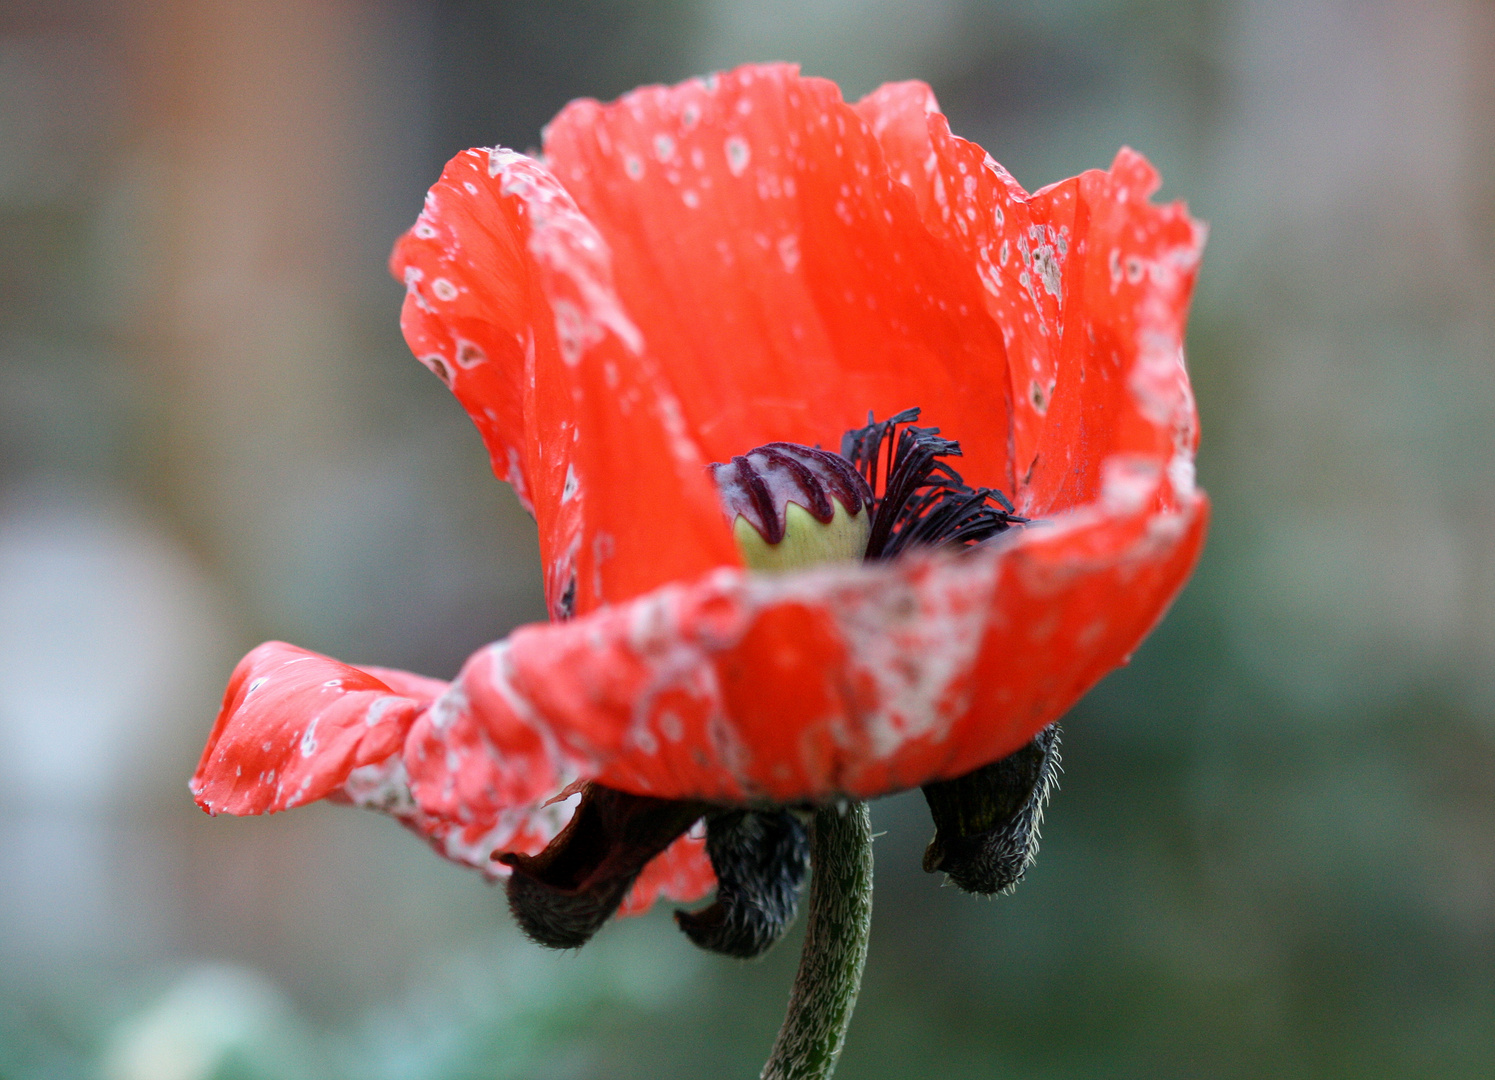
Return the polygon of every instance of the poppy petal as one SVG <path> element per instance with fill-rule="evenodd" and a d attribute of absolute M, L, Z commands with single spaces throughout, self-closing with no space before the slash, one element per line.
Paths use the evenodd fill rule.
<path fill-rule="evenodd" d="M 404 753 L 413 798 L 421 813 L 435 821 L 452 821 L 466 816 L 478 821 L 500 821 L 515 808 L 541 804 L 556 790 L 573 796 L 594 770 L 592 758 L 555 741 L 549 722 L 533 713 L 507 682 L 511 653 L 507 640 L 486 647 L 470 657 L 449 690 L 411 726 Z M 687 834 L 676 840 L 645 867 L 619 910 L 625 915 L 645 910 L 660 896 L 689 903 L 712 890 L 716 880 L 701 838 Z M 527 835 L 489 849 L 537 855 L 569 819 L 569 812 L 540 843 L 528 843 Z M 504 724 L 484 724 L 485 717 L 505 716 Z M 493 872 L 508 872 L 495 864 Z"/>
<path fill-rule="evenodd" d="M 431 715 L 449 714 L 442 732 L 432 728 L 410 766 L 417 800 L 433 814 L 449 814 L 448 796 L 464 804 L 485 795 L 494 807 L 533 799 L 562 775 L 579 775 L 637 794 L 731 802 L 820 800 L 839 795 L 870 797 L 969 772 L 1022 746 L 1128 655 L 1161 615 L 1191 569 L 1203 540 L 1208 505 L 1199 494 L 1160 514 L 1157 502 L 1174 503 L 1169 476 L 1157 461 L 1117 459 L 1107 470 L 1101 500 L 1046 527 L 1028 528 L 1009 542 L 958 556 L 936 554 L 775 578 L 723 570 L 569 623 L 526 627 L 474 657 Z"/>
<path fill-rule="evenodd" d="M 250 814 L 271 813 L 324 797 L 341 787 L 354 770 L 386 761 L 401 750 L 412 721 L 446 685 L 435 680 L 401 680 L 400 690 L 418 696 L 406 696 L 373 674 L 281 642 L 266 642 L 248 654 L 232 673 L 221 710 L 190 785 L 199 804 L 210 813 Z"/>
<path fill-rule="evenodd" d="M 570 815 L 566 806 L 504 807 L 485 817 L 464 813 L 440 818 L 423 812 L 411 797 L 402 753 L 410 726 L 449 685 L 445 682 L 393 669 L 356 667 L 280 642 L 266 642 L 248 654 L 233 672 L 219 717 L 191 782 L 191 790 L 204 811 L 238 815 L 271 813 L 326 797 L 389 813 L 433 844 L 443 855 L 496 877 L 500 869 L 489 860 L 494 850 L 539 851 L 558 832 Z"/>
<path fill-rule="evenodd" d="M 537 518 L 551 614 L 563 617 L 644 592 L 671 579 L 740 560 L 720 520 L 716 494 L 704 470 L 706 460 L 681 422 L 681 406 L 655 371 L 643 336 L 617 300 L 610 248 L 549 171 L 525 156 L 499 149 L 466 151 L 450 161 L 412 230 L 399 240 L 390 267 L 408 288 L 401 324 L 412 350 L 448 382 L 481 431 L 499 477 L 509 480 Z M 660 528 L 667 526 L 674 542 L 663 547 L 656 542 Z"/>
<path fill-rule="evenodd" d="M 452 390 L 472 418 L 487 446 L 495 474 L 512 485 L 521 502 L 533 513 L 524 411 L 527 364 L 535 346 L 527 321 L 537 305 L 532 262 L 525 250 L 525 234 L 510 219 L 509 201 L 494 191 L 486 217 L 463 212 L 469 199 L 484 193 L 482 151 L 469 151 L 453 160 L 427 195 L 417 223 L 395 244 L 389 267 L 406 288 L 400 327 L 413 354 Z M 506 288 L 494 290 L 474 280 L 469 267 L 475 264 Z"/>
<path fill-rule="evenodd" d="M 761 65 L 667 87 L 646 87 L 607 105 L 585 100 L 569 105 L 545 131 L 546 160 L 612 250 L 617 295 L 646 340 L 648 355 L 682 407 L 685 424 L 709 460 L 723 461 L 771 440 L 835 446 L 845 430 L 865 424 L 869 409 L 884 417 L 913 405 L 923 409 L 922 420 L 962 440 L 971 482 L 1010 487 L 1008 440 L 1010 390 L 1002 328 L 987 314 L 976 264 L 947 238 L 928 229 L 911 190 L 889 175 L 883 149 L 868 124 L 829 81 L 801 77 L 792 65 Z"/>
<path fill-rule="evenodd" d="M 1018 503 L 1025 512 L 1043 516 L 1091 500 L 1098 494 L 1102 461 L 1117 452 L 1156 453 L 1166 460 L 1197 445 L 1197 420 L 1181 360 L 1184 320 L 1206 233 L 1181 202 L 1155 207 L 1148 199 L 1159 188 L 1158 174 L 1142 156 L 1124 147 L 1109 172 L 1094 170 L 1029 195 L 981 147 L 952 135 L 927 85 L 912 82 L 885 85 L 856 105 L 880 138 L 891 171 L 914 192 L 928 228 L 961 247 L 987 287 L 987 308 L 1003 327 L 1012 381 L 1013 447 Z"/>
<path fill-rule="evenodd" d="M 1193 488 L 1193 455 L 1198 443 L 1197 413 L 1184 362 L 1185 321 L 1207 230 L 1178 202 L 1157 206 L 1148 201 L 1161 183 L 1155 169 L 1140 154 L 1123 147 L 1109 171 L 1093 170 L 1035 193 L 1030 203 L 1037 228 L 1068 242 L 1068 255 L 1062 262 L 1063 325 L 1058 354 L 1057 382 L 1024 487 L 1019 494 L 1020 506 L 1035 515 L 1047 515 L 1093 500 L 1101 487 L 1104 464 L 1112 455 L 1145 455 L 1166 464 L 1181 496 Z"/>
<path fill-rule="evenodd" d="M 855 105 L 879 138 L 892 176 L 914 193 L 925 227 L 961 253 L 956 257 L 980 278 L 984 311 L 1000 325 L 1006 348 L 1014 479 L 1021 482 L 1030 465 L 1056 383 L 1057 351 L 1062 338 L 1060 269 L 1070 244 L 1067 234 L 1049 233 L 1036 223 L 1024 189 L 982 147 L 953 135 L 928 86 L 918 81 L 884 85 Z M 951 434 L 964 440 L 964 432 L 952 429 Z"/>

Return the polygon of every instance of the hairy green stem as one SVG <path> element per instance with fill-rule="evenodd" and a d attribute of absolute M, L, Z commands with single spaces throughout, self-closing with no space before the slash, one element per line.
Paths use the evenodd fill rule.
<path fill-rule="evenodd" d="M 812 826 L 810 907 L 800 963 L 785 1020 L 759 1080 L 828 1080 L 841 1052 L 857 996 L 867 951 L 871 920 L 873 863 L 869 811 L 865 802 L 854 802 L 841 808 L 830 806 L 816 810 Z"/>

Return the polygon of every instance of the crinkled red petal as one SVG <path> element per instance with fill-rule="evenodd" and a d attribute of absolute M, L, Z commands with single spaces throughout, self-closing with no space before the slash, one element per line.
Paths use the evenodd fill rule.
<path fill-rule="evenodd" d="M 948 239 L 927 228 L 911 191 L 888 172 L 882 148 L 869 125 L 826 79 L 801 78 L 791 65 L 761 65 L 667 87 L 644 87 L 607 106 L 586 100 L 569 105 L 545 131 L 546 161 L 611 247 L 619 298 L 645 339 L 648 353 L 682 405 L 686 425 L 708 458 L 720 461 L 774 439 L 835 448 L 845 430 L 914 405 L 924 410 L 923 420 L 962 440 L 971 480 L 1010 487 L 1008 377 L 1002 326 L 988 314 L 975 263 Z"/>
<path fill-rule="evenodd" d="M 1109 173 L 1092 172 L 1030 196 L 980 147 L 954 136 L 923 83 L 889 84 L 852 107 L 827 81 L 800 77 L 792 65 L 758 65 L 671 87 L 646 87 L 610 104 L 574 102 L 546 129 L 546 167 L 505 151 L 469 151 L 453 160 L 392 262 L 409 287 L 403 323 L 413 348 L 448 379 L 483 431 L 498 468 L 536 507 L 553 611 L 585 611 L 736 560 L 698 468 L 773 439 L 834 446 L 845 429 L 912 405 L 963 445 L 965 478 L 1005 489 L 1030 513 L 1048 515 L 1096 497 L 1102 462 L 1113 453 L 1156 452 L 1194 440 L 1193 406 L 1171 343 L 1182 322 L 1204 233 L 1181 205 L 1151 206 L 1157 177 L 1141 157 L 1124 150 Z M 1158 382 L 1144 423 L 1132 383 Z M 656 543 L 662 514 L 672 542 Z"/>
<path fill-rule="evenodd" d="M 442 855 L 495 877 L 508 871 L 490 857 L 499 850 L 538 854 L 568 821 L 574 802 L 535 799 L 526 805 L 488 805 L 483 813 L 470 806 L 450 805 L 444 813 L 429 813 L 412 798 L 402 751 L 413 721 L 450 688 L 448 683 L 407 672 L 375 667 L 358 668 L 281 642 L 267 642 L 246 655 L 232 675 L 223 707 L 190 786 L 200 805 L 210 813 L 251 814 L 272 813 L 324 797 L 390 813 L 429 842 Z M 686 837 L 650 863 L 625 902 L 629 911 L 644 910 L 661 894 L 686 903 L 708 893 L 716 882 L 700 840 Z"/>
<path fill-rule="evenodd" d="M 449 384 L 477 423 L 499 476 L 510 481 L 536 516 L 551 611 L 561 616 L 639 594 L 670 580 L 738 559 L 704 466 L 705 458 L 681 419 L 682 408 L 635 323 L 618 301 L 609 246 L 553 176 L 530 158 L 502 150 L 472 150 L 454 157 L 429 195 L 417 223 L 394 248 L 391 267 L 407 288 L 401 324 L 411 348 Z M 659 514 L 670 515 L 671 545 L 656 543 Z"/>
<path fill-rule="evenodd" d="M 265 642 L 246 656 L 232 674 L 220 712 L 190 785 L 199 804 L 210 813 L 251 814 L 270 813 L 325 797 L 342 787 L 354 770 L 386 761 L 400 751 L 413 721 L 446 684 L 413 676 L 397 679 L 398 690 L 375 675 L 281 642 Z"/>
<path fill-rule="evenodd" d="M 879 139 L 891 175 L 913 192 L 925 227 L 955 250 L 954 259 L 982 282 L 982 310 L 1001 327 L 1005 351 L 1004 375 L 1010 410 L 1011 474 L 1003 485 L 1008 491 L 1025 477 L 1056 386 L 1056 349 L 1062 333 L 1060 271 L 1069 250 L 1069 236 L 1048 235 L 1034 219 L 1025 190 L 988 154 L 978 146 L 952 135 L 929 87 L 917 81 L 885 85 L 855 105 Z"/>
<path fill-rule="evenodd" d="M 464 804 L 484 814 L 534 796 L 577 774 L 639 794 L 721 800 L 815 801 L 838 795 L 871 797 L 962 774 L 1017 749 L 1132 652 L 1186 579 L 1204 538 L 1208 503 L 1198 494 L 1160 514 L 1155 505 L 1175 502 L 1163 469 L 1146 459 L 1114 461 L 1098 504 L 1047 527 L 1030 528 L 1006 545 L 959 556 L 937 555 L 774 578 L 727 569 L 564 624 L 526 627 L 471 658 L 441 704 L 412 728 L 407 758 L 418 802 L 435 815 Z"/>
<path fill-rule="evenodd" d="M 1091 502 L 1100 491 L 1103 465 L 1115 455 L 1144 455 L 1167 466 L 1180 489 L 1192 489 L 1194 455 L 1199 437 L 1197 412 L 1184 361 L 1184 331 L 1188 308 L 1206 236 L 1205 226 L 1191 217 L 1181 202 L 1153 206 L 1148 200 L 1161 184 L 1155 169 L 1141 155 L 1123 147 L 1107 173 L 1095 169 L 1037 192 L 1030 200 L 1035 222 L 1050 236 L 1069 239 L 1070 252 L 1063 262 L 1063 306 L 1055 389 L 1019 495 L 1023 510 L 1045 516 Z"/>
<path fill-rule="evenodd" d="M 1146 453 L 1167 461 L 1181 451 L 1192 456 L 1198 425 L 1182 361 L 1182 329 L 1206 232 L 1180 202 L 1157 207 L 1147 201 L 1160 185 L 1155 170 L 1136 152 L 1123 148 L 1109 172 L 1093 170 L 1029 196 L 981 147 L 953 135 L 926 84 L 910 82 L 884 86 L 855 106 L 879 136 L 891 173 L 913 191 L 927 228 L 960 250 L 960 260 L 981 278 L 986 310 L 1002 326 L 1011 383 L 1013 464 L 1020 509 L 1044 516 L 1090 501 L 1099 494 L 1102 463 L 1116 453 Z"/>

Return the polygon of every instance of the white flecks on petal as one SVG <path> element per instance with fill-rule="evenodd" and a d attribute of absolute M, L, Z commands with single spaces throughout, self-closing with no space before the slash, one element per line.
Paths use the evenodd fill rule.
<path fill-rule="evenodd" d="M 383 718 L 385 714 L 399 707 L 410 703 L 408 699 L 391 696 L 376 698 L 365 712 L 365 725 L 369 727 L 376 726 Z"/>
<path fill-rule="evenodd" d="M 734 135 L 727 138 L 724 147 L 729 169 L 734 176 L 740 176 L 749 164 L 751 153 L 748 143 L 742 137 Z"/>
<path fill-rule="evenodd" d="M 781 237 L 776 245 L 779 256 L 786 272 L 793 274 L 800 263 L 800 253 L 797 235 L 790 233 Z"/>
<path fill-rule="evenodd" d="M 1195 493 L 1196 479 L 1196 467 L 1191 457 L 1184 453 L 1178 453 L 1170 460 L 1167 470 L 1170 482 L 1176 494 L 1181 498 L 1191 497 Z"/>
<path fill-rule="evenodd" d="M 475 343 L 458 337 L 456 341 L 456 351 L 455 356 L 457 365 L 464 370 L 469 370 L 485 362 L 487 358 L 485 351 Z"/>
<path fill-rule="evenodd" d="M 302 736 L 300 744 L 300 752 L 302 757 L 310 757 L 316 752 L 318 745 L 315 735 L 315 730 L 320 716 L 312 718 Z"/>
<path fill-rule="evenodd" d="M 595 322 L 587 318 L 577 306 L 569 301 L 557 299 L 553 304 L 558 344 L 563 361 L 569 366 L 575 367 L 579 364 L 585 351 L 602 340 L 604 335 L 601 327 Z"/>
<path fill-rule="evenodd" d="M 1061 271 L 1053 249 L 1049 244 L 1043 244 L 1036 248 L 1034 254 L 1034 264 L 1046 293 L 1061 299 Z"/>
<path fill-rule="evenodd" d="M 410 789 L 407 771 L 401 753 L 397 752 L 382 762 L 360 767 L 351 771 L 343 786 L 343 791 L 354 805 L 387 813 L 403 818 L 416 816 L 418 809 Z"/>
<path fill-rule="evenodd" d="M 1149 456 L 1116 454 L 1106 459 L 1102 466 L 1102 503 L 1108 511 L 1120 515 L 1131 515 L 1141 512 L 1157 490 L 1160 477 L 1159 463 Z"/>
<path fill-rule="evenodd" d="M 458 684 L 454 684 L 432 703 L 428 715 L 432 727 L 438 731 L 445 729 L 456 719 L 467 712 L 469 704 L 465 691 Z"/>
<path fill-rule="evenodd" d="M 494 147 L 488 150 L 487 161 L 487 172 L 490 177 L 497 177 L 499 173 L 514 162 L 524 160 L 524 156 L 502 147 Z"/>

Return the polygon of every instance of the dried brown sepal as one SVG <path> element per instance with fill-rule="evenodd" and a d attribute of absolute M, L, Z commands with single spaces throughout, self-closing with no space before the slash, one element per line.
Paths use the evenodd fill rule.
<path fill-rule="evenodd" d="M 494 856 L 513 870 L 506 889 L 510 908 L 521 929 L 536 943 L 553 948 L 576 948 L 586 943 L 615 912 L 645 865 L 691 826 L 707 810 L 705 804 L 637 796 L 588 783 L 573 818 L 540 854 L 531 856 L 509 852 Z"/>
<path fill-rule="evenodd" d="M 698 912 L 676 911 L 676 922 L 691 941 L 703 949 L 743 959 L 759 957 L 780 939 L 797 916 L 801 888 L 809 866 L 809 837 L 804 823 L 790 810 L 729 810 L 707 817 L 707 851 L 719 882 L 714 903 Z"/>
<path fill-rule="evenodd" d="M 922 787 L 937 830 L 923 857 L 925 872 L 943 871 L 959 889 L 986 896 L 1013 889 L 1036 856 L 1043 811 L 1060 772 L 1059 724 L 1052 724 L 1014 754 L 953 780 L 935 782 Z"/>

